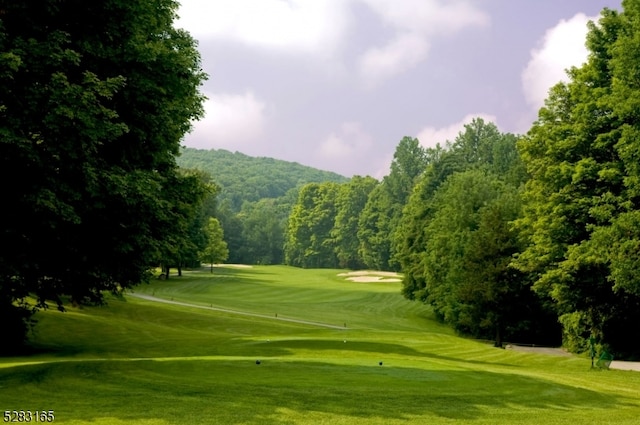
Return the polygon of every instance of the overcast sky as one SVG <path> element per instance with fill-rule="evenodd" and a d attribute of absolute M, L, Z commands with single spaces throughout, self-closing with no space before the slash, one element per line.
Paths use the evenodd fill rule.
<path fill-rule="evenodd" d="M 182 0 L 177 26 L 187 29 L 198 41 L 204 69 L 210 76 L 204 86 L 206 115 L 183 140 L 186 146 L 204 149 L 221 148 L 254 156 L 265 156 L 297 162 L 349 176 L 366 174 L 379 178 L 386 175 L 396 146 L 403 136 L 418 137 L 424 147 L 454 139 L 465 123 L 478 116 L 495 123 L 502 132 L 525 133 L 534 120 L 550 86 L 565 77 L 564 68 L 581 64 L 587 57 L 584 41 L 587 20 L 596 19 L 603 7 L 622 9 L 618 0 Z"/>

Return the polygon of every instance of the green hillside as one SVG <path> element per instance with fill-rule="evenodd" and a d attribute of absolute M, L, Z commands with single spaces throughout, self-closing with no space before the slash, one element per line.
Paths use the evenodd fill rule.
<path fill-rule="evenodd" d="M 429 307 L 403 299 L 398 282 L 350 282 L 336 270 L 306 270 L 283 266 L 262 266 L 250 268 L 217 267 L 214 271 L 194 271 L 169 281 L 155 281 L 119 298 L 110 298 L 107 306 L 72 308 L 66 314 L 46 309 L 35 316 L 40 322 L 33 343 L 37 351 L 31 356 L 0 358 L 0 408 L 9 420 L 19 417 L 21 411 L 52 411 L 56 423 L 77 425 L 270 424 L 478 424 L 636 424 L 640 407 L 640 373 L 614 370 L 592 370 L 586 357 L 545 355 L 493 348 L 490 344 L 458 337 L 448 328 L 435 321 Z"/>
<path fill-rule="evenodd" d="M 185 168 L 195 168 L 208 172 L 216 183 L 223 188 L 219 196 L 221 201 L 228 200 L 234 211 L 239 211 L 244 201 L 255 202 L 264 198 L 276 198 L 284 196 L 289 190 L 310 182 L 346 182 L 348 178 L 332 172 L 324 171 L 302 165 L 298 163 L 263 157 L 253 157 L 237 152 L 232 152 L 221 149 L 202 150 L 191 148 L 184 148 L 177 160 L 179 165 Z"/>

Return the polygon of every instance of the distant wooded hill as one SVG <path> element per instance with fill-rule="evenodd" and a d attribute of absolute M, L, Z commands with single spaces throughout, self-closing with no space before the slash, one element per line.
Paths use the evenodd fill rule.
<path fill-rule="evenodd" d="M 239 211 L 244 202 L 255 202 L 264 198 L 278 198 L 283 196 L 290 190 L 311 182 L 335 182 L 340 183 L 348 181 L 347 178 L 336 173 L 320 170 L 293 162 L 264 157 L 252 157 L 239 152 L 232 152 L 221 149 L 204 150 L 191 148 L 184 148 L 177 161 L 179 166 L 186 168 L 195 168 L 205 171 L 210 174 L 214 182 L 222 188 L 219 197 L 219 201 L 227 201 L 232 210 Z"/>

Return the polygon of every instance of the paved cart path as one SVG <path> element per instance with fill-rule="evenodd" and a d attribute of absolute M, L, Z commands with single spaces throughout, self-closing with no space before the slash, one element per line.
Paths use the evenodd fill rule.
<path fill-rule="evenodd" d="M 568 356 L 572 356 L 572 354 L 565 351 L 560 348 L 527 346 L 510 345 L 508 349 L 512 349 L 515 351 L 528 352 L 551 355 Z M 640 371 L 640 362 L 620 361 L 613 360 L 611 363 L 609 368 L 612 369 L 634 371 Z"/>

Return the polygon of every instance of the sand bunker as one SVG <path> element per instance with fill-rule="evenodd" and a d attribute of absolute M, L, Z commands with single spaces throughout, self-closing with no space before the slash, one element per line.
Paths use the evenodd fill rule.
<path fill-rule="evenodd" d="M 353 271 L 351 272 L 341 273 L 337 275 L 343 277 L 347 280 L 354 282 L 401 282 L 402 276 L 401 274 L 393 272 L 375 271 Z"/>
<path fill-rule="evenodd" d="M 219 267 L 236 268 L 253 268 L 253 266 L 252 265 L 238 264 L 217 264 L 213 266 L 215 267 Z"/>

